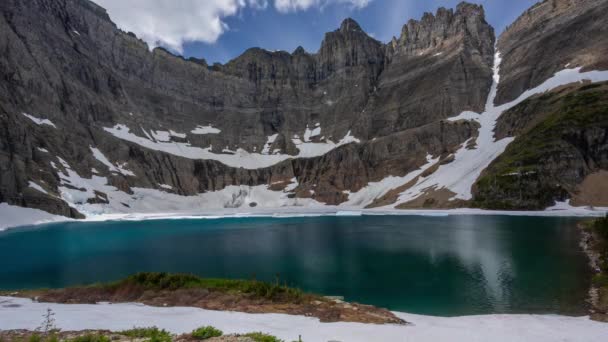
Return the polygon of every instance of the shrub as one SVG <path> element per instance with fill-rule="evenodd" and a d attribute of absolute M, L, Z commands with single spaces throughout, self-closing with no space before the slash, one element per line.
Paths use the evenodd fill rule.
<path fill-rule="evenodd" d="M 171 342 L 172 340 L 171 334 L 165 330 L 161 330 L 156 327 L 149 327 L 145 328 L 135 328 L 119 332 L 119 334 L 129 337 L 134 338 L 147 338 L 149 342 Z"/>
<path fill-rule="evenodd" d="M 218 337 L 223 335 L 222 331 L 214 327 L 210 326 L 205 326 L 194 330 L 192 333 L 192 337 L 197 338 L 195 339 L 203 340 L 208 339 L 214 337 Z"/>
<path fill-rule="evenodd" d="M 598 287 L 608 287 L 608 275 L 601 273 L 594 275 L 594 276 L 592 280 L 593 284 Z"/>
<path fill-rule="evenodd" d="M 252 339 L 256 342 L 283 342 L 285 341 L 281 340 L 274 336 L 260 332 L 254 332 L 243 335 Z"/>
<path fill-rule="evenodd" d="M 280 284 L 278 278 L 275 282 L 270 283 L 254 280 L 211 279 L 198 277 L 193 275 L 185 274 L 151 273 L 138 273 L 127 278 L 121 281 L 107 286 L 113 288 L 138 286 L 150 290 L 174 290 L 188 288 L 200 288 L 211 289 L 226 292 L 233 292 L 249 294 L 254 296 L 272 300 L 281 300 L 293 302 L 300 302 L 304 297 L 304 293 L 299 289 L 293 288 Z"/>
<path fill-rule="evenodd" d="M 67 342 L 110 342 L 111 340 L 107 337 L 103 335 L 97 334 L 88 334 L 81 336 L 77 337 L 67 340 Z"/>

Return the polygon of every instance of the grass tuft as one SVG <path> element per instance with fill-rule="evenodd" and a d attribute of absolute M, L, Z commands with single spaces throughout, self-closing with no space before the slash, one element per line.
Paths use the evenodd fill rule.
<path fill-rule="evenodd" d="M 171 342 L 172 338 L 171 334 L 164 329 L 162 330 L 156 327 L 136 328 L 131 329 L 119 332 L 119 334 L 135 339 L 148 339 L 145 341 L 152 342 Z"/>
<path fill-rule="evenodd" d="M 285 342 L 274 336 L 260 332 L 251 332 L 253 333 L 248 333 L 242 336 L 248 337 L 255 341 L 256 342 Z"/>
<path fill-rule="evenodd" d="M 219 337 L 223 335 L 222 331 L 214 327 L 210 326 L 204 326 L 206 327 L 202 327 L 195 329 L 192 333 L 192 337 L 199 340 L 203 340 L 208 339 L 214 337 Z"/>

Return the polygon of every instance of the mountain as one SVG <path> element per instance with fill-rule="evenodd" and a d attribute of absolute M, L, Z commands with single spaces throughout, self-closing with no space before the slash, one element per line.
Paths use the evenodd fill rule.
<path fill-rule="evenodd" d="M 461 3 L 454 9 L 441 8 L 403 26 L 400 36 L 385 44 L 370 37 L 353 19 L 346 19 L 337 30 L 326 34 L 317 53 L 298 48 L 293 53 L 252 48 L 225 64 L 209 65 L 204 59 L 185 59 L 160 48 L 151 50 L 133 34 L 119 30 L 102 8 L 88 0 L 5 0 L 0 3 L 0 159 L 0 203 L 33 208 L 75 218 L 104 213 L 191 211 L 220 208 L 341 205 L 347 207 L 447 208 L 467 206 L 530 209 L 543 208 L 570 197 L 580 204 L 603 204 L 604 197 L 584 194 L 589 178 L 601 177 L 608 168 L 607 114 L 602 108 L 606 86 L 558 87 L 582 79 L 608 80 L 608 43 L 603 30 L 608 1 L 557 0 L 540 2 L 521 16 L 495 41 L 494 29 L 486 22 L 483 6 Z M 534 149 L 539 140 L 548 147 L 530 158 L 512 161 L 515 146 Z M 538 177 L 527 182 L 502 176 L 523 170 Z M 573 119 L 559 114 L 571 105 L 586 113 Z M 557 120 L 542 109 L 549 105 L 563 124 L 543 126 Z M 517 197 L 522 190 L 535 189 L 525 201 Z M 561 186 L 553 191 L 544 191 L 557 178 Z M 580 100 L 573 104 L 567 98 L 580 96 L 600 100 Z M 572 157 L 569 164 L 561 162 L 564 153 Z"/>

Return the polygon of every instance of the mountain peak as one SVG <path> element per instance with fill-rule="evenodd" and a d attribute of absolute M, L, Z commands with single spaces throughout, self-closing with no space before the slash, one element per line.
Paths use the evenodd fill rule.
<path fill-rule="evenodd" d="M 349 31 L 353 32 L 362 31 L 361 27 L 360 26 L 354 19 L 350 18 L 345 18 L 347 19 L 344 19 L 340 27 L 340 31 L 343 32 L 349 32 Z"/>

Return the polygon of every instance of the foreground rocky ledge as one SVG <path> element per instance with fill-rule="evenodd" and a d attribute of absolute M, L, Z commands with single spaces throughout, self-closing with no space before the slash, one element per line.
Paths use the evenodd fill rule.
<path fill-rule="evenodd" d="M 246 313 L 279 313 L 315 317 L 322 322 L 349 322 L 383 324 L 407 324 L 388 310 L 355 303 L 346 303 L 341 300 L 305 293 L 300 290 L 281 285 L 278 280 L 273 284 L 258 281 L 210 279 L 204 279 L 192 275 L 157 273 L 139 273 L 118 282 L 60 289 L 31 290 L 20 292 L 0 294 L 28 298 L 40 302 L 70 304 L 93 304 L 101 302 L 119 303 L 124 302 L 135 302 L 157 307 L 195 307 L 212 310 L 245 312 Z"/>
<path fill-rule="evenodd" d="M 584 222 L 579 225 L 582 231 L 582 236 L 581 245 L 589 259 L 590 265 L 594 272 L 592 283 L 589 293 L 589 301 L 591 305 L 590 312 L 591 319 L 603 322 L 608 322 L 608 216 L 591 221 Z"/>

